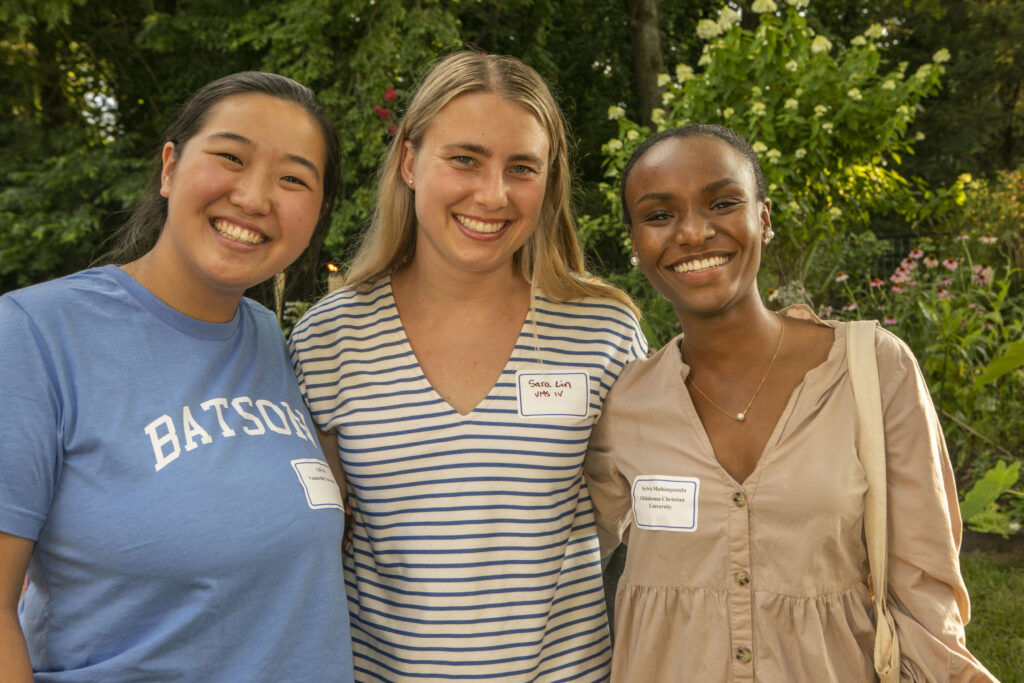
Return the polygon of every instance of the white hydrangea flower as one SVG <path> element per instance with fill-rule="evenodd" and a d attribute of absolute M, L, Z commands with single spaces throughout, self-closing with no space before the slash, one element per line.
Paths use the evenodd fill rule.
<path fill-rule="evenodd" d="M 793 98 L 787 98 L 784 103 L 784 108 L 788 110 L 794 110 L 798 109 L 799 105 L 799 101 Z"/>
<path fill-rule="evenodd" d="M 657 83 L 658 87 L 663 87 L 669 83 L 671 79 L 668 74 L 657 74 Z"/>
<path fill-rule="evenodd" d="M 840 208 L 834 206 L 829 208 L 829 212 L 830 216 L 834 219 L 838 219 L 843 214 Z"/>
<path fill-rule="evenodd" d="M 762 96 L 763 92 L 759 86 L 755 85 L 751 87 L 751 95 L 755 97 Z"/>
<path fill-rule="evenodd" d="M 735 10 L 727 6 L 721 10 L 718 21 L 718 25 L 724 32 L 736 24 L 741 20 L 741 15 Z"/>
<path fill-rule="evenodd" d="M 855 101 L 859 101 L 863 99 L 863 96 L 858 88 L 852 88 L 847 91 L 847 97 Z"/>
<path fill-rule="evenodd" d="M 734 115 L 735 111 L 732 107 L 727 107 L 722 113 L 723 118 L 728 119 Z"/>
<path fill-rule="evenodd" d="M 819 104 L 814 107 L 814 112 L 816 116 L 821 116 L 828 111 L 828 107 L 824 105 Z"/>
<path fill-rule="evenodd" d="M 768 149 L 767 145 L 760 141 L 755 141 L 752 145 L 753 150 L 757 153 L 761 154 L 767 151 Z"/>
<path fill-rule="evenodd" d="M 941 64 L 949 61 L 951 57 L 949 50 L 945 48 L 942 48 L 933 55 L 933 62 Z"/>
<path fill-rule="evenodd" d="M 608 107 L 607 114 L 608 119 L 612 120 L 616 120 L 622 118 L 626 113 L 624 109 L 616 105 L 612 105 Z"/>
<path fill-rule="evenodd" d="M 968 184 L 972 182 L 974 177 L 969 173 L 963 173 L 958 176 L 958 180 L 963 184 Z"/>
<path fill-rule="evenodd" d="M 881 25 L 877 23 L 872 23 L 865 32 L 864 36 L 871 39 L 876 39 L 881 38 L 884 33 L 884 29 Z"/>
<path fill-rule="evenodd" d="M 918 132 L 915 136 L 915 141 L 920 141 L 924 140 L 926 136 L 924 132 Z"/>
<path fill-rule="evenodd" d="M 662 105 L 666 105 L 672 101 L 675 97 L 675 94 L 671 91 L 667 91 L 662 94 Z"/>
<path fill-rule="evenodd" d="M 774 162 L 778 161 L 782 154 L 781 151 L 775 148 L 772 148 L 765 154 L 769 161 Z"/>
<path fill-rule="evenodd" d="M 821 35 L 816 35 L 812 42 L 811 47 L 812 53 L 818 53 L 830 51 L 833 45 L 828 39 Z"/>
<path fill-rule="evenodd" d="M 901 105 L 897 108 L 896 112 L 902 116 L 908 116 L 910 113 L 910 108 L 906 105 Z"/>
<path fill-rule="evenodd" d="M 794 212 L 799 211 L 801 207 L 800 206 L 798 202 L 794 200 L 791 200 L 788 205 L 789 209 Z"/>
<path fill-rule="evenodd" d="M 809 0 L 787 0 L 788 5 L 795 8 L 800 9 L 808 5 Z"/>
<path fill-rule="evenodd" d="M 802 148 L 797 148 L 799 149 L 795 150 L 794 155 L 797 159 L 801 159 L 805 158 L 806 154 L 806 149 Z"/>
<path fill-rule="evenodd" d="M 660 108 L 654 108 L 651 113 L 651 118 L 652 122 L 659 125 L 665 122 L 665 111 Z"/>
<path fill-rule="evenodd" d="M 622 149 L 623 145 L 622 141 L 616 138 L 614 138 L 609 140 L 606 144 L 607 149 L 610 151 L 617 151 Z"/>
<path fill-rule="evenodd" d="M 894 79 L 886 79 L 881 85 L 881 89 L 886 90 L 894 90 L 896 85 Z"/>
<path fill-rule="evenodd" d="M 699 38 L 703 40 L 709 40 L 721 34 L 722 30 L 718 23 L 710 19 L 701 19 L 698 23 L 696 29 Z"/>
<path fill-rule="evenodd" d="M 756 13 L 762 13 L 775 12 L 778 8 L 776 4 L 773 0 L 755 0 L 751 6 L 751 10 Z"/>
<path fill-rule="evenodd" d="M 694 78 L 694 71 L 688 64 L 678 64 L 675 69 L 676 78 L 680 83 L 685 82 Z"/>
<path fill-rule="evenodd" d="M 859 35 L 852 38 L 850 42 L 852 46 L 858 46 L 856 47 L 864 46 L 868 43 L 864 36 Z"/>
<path fill-rule="evenodd" d="M 626 136 L 628 140 L 633 141 L 639 138 L 639 134 L 637 130 L 631 129 L 627 132 Z"/>
<path fill-rule="evenodd" d="M 823 131 L 824 130 L 826 133 L 830 133 L 834 130 L 834 125 L 830 122 L 826 122 L 821 125 Z"/>
<path fill-rule="evenodd" d="M 711 63 L 711 58 L 710 54 L 706 53 L 700 57 L 698 62 L 698 66 L 706 66 Z"/>
<path fill-rule="evenodd" d="M 795 72 L 798 68 L 798 63 L 794 60 L 791 59 L 786 62 L 785 67 L 788 71 Z"/>
<path fill-rule="evenodd" d="M 763 115 L 766 111 L 766 107 L 765 103 L 761 102 L 753 102 L 751 105 L 751 112 L 756 115 L 759 116 Z"/>
<path fill-rule="evenodd" d="M 932 69 L 932 64 L 924 64 L 920 66 L 915 74 L 915 77 L 923 80 L 927 78 L 930 74 Z"/>

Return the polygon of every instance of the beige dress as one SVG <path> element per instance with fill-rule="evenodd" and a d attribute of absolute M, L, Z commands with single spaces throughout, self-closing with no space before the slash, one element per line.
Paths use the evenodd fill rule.
<path fill-rule="evenodd" d="M 837 321 L 821 322 L 803 305 L 783 310 L 783 314 L 833 326 L 836 339 L 826 361 L 810 370 L 790 398 L 752 474 L 739 484 L 720 466 L 683 382 L 689 369 L 681 360 L 677 338 L 650 358 L 627 367 L 610 392 L 592 436 L 585 468 L 605 554 L 613 549 L 628 528 L 627 564 L 616 597 L 612 680 L 633 683 L 747 681 L 770 683 L 872 682 L 873 611 L 865 580 L 867 563 L 862 521 L 866 481 L 854 446 L 855 406 L 845 361 L 846 327 Z M 902 648 L 902 681 L 994 681 L 965 647 L 963 625 L 969 618 L 969 602 L 957 562 L 961 527 L 956 490 L 943 436 L 925 383 L 910 349 L 894 335 L 879 329 L 876 342 L 886 434 L 889 520 L 889 594 Z"/>

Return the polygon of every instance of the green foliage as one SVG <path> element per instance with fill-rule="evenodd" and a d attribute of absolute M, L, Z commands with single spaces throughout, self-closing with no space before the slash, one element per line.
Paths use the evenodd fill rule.
<path fill-rule="evenodd" d="M 996 501 L 1000 496 L 1011 491 L 1018 479 L 1021 461 L 1013 462 L 1008 468 L 1004 461 L 998 461 L 965 495 L 961 503 L 961 512 L 964 522 L 976 530 L 1000 534 L 1005 537 L 1009 537 L 1010 527 L 1010 517 L 998 509 Z"/>
<path fill-rule="evenodd" d="M 966 626 L 967 643 L 972 652 L 998 680 L 1007 682 L 1024 680 L 1024 631 L 1020 628 L 1024 621 L 1024 602 L 1020 598 L 1024 591 L 1024 555 L 985 555 L 978 553 L 961 555 L 961 568 L 971 599 L 971 622 Z"/>

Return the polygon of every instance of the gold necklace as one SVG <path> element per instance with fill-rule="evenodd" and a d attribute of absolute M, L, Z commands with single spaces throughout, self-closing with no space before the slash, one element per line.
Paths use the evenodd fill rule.
<path fill-rule="evenodd" d="M 782 317 L 776 311 L 775 313 L 782 325 L 777 346 L 772 356 L 768 367 L 743 411 L 734 414 L 722 408 L 709 397 L 692 379 L 692 375 L 688 375 L 687 379 L 696 391 L 716 409 L 734 420 L 741 422 L 745 420 L 748 410 L 758 395 L 772 368 L 782 345 L 785 327 Z"/>

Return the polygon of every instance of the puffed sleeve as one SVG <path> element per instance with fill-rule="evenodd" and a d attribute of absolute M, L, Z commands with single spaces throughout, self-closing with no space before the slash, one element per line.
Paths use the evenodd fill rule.
<path fill-rule="evenodd" d="M 621 456 L 622 443 L 620 437 L 624 430 L 615 428 L 623 426 L 622 421 L 631 419 L 618 409 L 615 399 L 617 382 L 608 393 L 599 418 L 592 431 L 584 464 L 584 474 L 593 504 L 602 558 L 606 557 L 618 547 L 632 519 L 632 512 L 629 482 L 616 465 L 616 455 Z"/>
<path fill-rule="evenodd" d="M 962 527 L 956 487 L 944 437 L 925 381 L 911 350 L 894 335 L 879 329 L 876 343 L 884 417 L 887 465 L 888 541 L 888 591 L 901 649 L 901 681 L 993 681 L 997 680 L 967 650 L 963 626 L 971 619 L 968 595 L 960 572 L 959 555 Z"/>
<path fill-rule="evenodd" d="M 52 365 L 44 352 L 45 341 L 24 310 L 10 296 L 0 297 L 0 431 L 3 437 L 0 441 L 0 531 L 36 541 L 46 518 L 60 470 L 59 443 L 60 404 L 52 375 Z"/>

